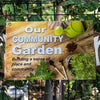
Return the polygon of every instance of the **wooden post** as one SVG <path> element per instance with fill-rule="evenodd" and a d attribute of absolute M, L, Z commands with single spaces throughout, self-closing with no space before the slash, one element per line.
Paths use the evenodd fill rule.
<path fill-rule="evenodd" d="M 56 11 L 56 15 L 55 20 L 58 21 L 62 21 L 62 20 L 63 14 L 62 16 L 63 12 L 63 7 L 62 6 L 58 6 Z"/>
<path fill-rule="evenodd" d="M 53 100 L 53 89 L 51 85 L 51 81 L 50 80 L 46 80 L 45 91 L 44 100 Z"/>
<path fill-rule="evenodd" d="M 64 100 L 64 93 L 63 84 L 63 80 L 61 80 L 60 83 L 60 100 Z"/>

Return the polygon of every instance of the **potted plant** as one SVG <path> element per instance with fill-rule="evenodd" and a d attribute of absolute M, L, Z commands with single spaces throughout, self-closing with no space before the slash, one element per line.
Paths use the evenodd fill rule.
<path fill-rule="evenodd" d="M 68 68 L 71 75 L 74 75 L 74 79 L 79 80 L 88 80 L 86 79 L 91 80 L 92 80 L 96 79 L 96 75 L 95 64 L 95 57 L 93 52 L 89 53 L 87 53 L 81 54 L 82 53 L 72 55 L 72 56 L 67 57 L 66 61 L 68 64 Z"/>

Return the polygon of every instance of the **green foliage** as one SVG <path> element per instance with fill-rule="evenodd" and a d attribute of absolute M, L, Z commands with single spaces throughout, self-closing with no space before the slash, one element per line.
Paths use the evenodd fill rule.
<path fill-rule="evenodd" d="M 29 21 L 41 21 L 41 19 L 38 14 L 40 13 L 40 7 L 39 6 L 36 8 L 37 7 L 33 8 L 35 7 L 31 4 L 29 4 L 29 11 L 28 13 L 27 7 L 27 5 L 26 4 L 22 4 L 18 3 L 19 4 L 15 3 L 14 6 L 14 8 L 12 4 L 5 4 L 3 7 L 3 11 L 7 11 L 8 16 L 10 16 L 8 19 L 9 21 L 13 21 L 14 19 L 12 15 L 11 17 L 10 14 L 17 14 L 16 15 L 15 17 L 16 21 L 25 21 L 25 18 L 23 17 L 27 17 L 27 14 L 30 14 L 28 15 L 35 13 L 37 13 L 37 16 L 33 15 L 35 16 L 31 16 L 26 19 L 29 19 Z M 14 9 L 15 9 L 15 13 L 14 13 Z M 37 4 L 36 3 L 36 5 L 37 5 Z"/>
<path fill-rule="evenodd" d="M 88 11 L 93 11 L 96 10 L 100 6 L 99 3 L 95 1 L 92 1 L 92 0 L 89 1 L 87 2 L 84 1 L 83 0 L 68 0 L 68 1 L 66 1 L 61 4 L 62 6 L 68 6 L 68 7 L 72 7 L 72 9 L 68 9 L 68 10 L 77 10 L 77 12 L 75 13 L 80 14 L 81 11 L 83 12 L 83 10 L 84 10 L 84 13 L 87 9 Z M 85 9 L 85 10 L 84 9 Z M 79 11 L 79 12 L 78 11 Z"/>
<path fill-rule="evenodd" d="M 82 93 L 83 91 L 83 97 L 85 97 L 91 94 L 92 95 L 93 82 L 94 81 L 83 81 L 82 84 L 84 87 Z M 90 97 L 88 97 L 87 100 L 89 98 L 90 100 Z M 82 100 L 85 100 L 86 98 L 84 99 Z"/>
<path fill-rule="evenodd" d="M 36 15 L 37 16 L 33 15 L 30 17 L 29 16 L 29 21 L 41 21 L 41 20 L 40 16 Z"/>
<path fill-rule="evenodd" d="M 21 87 L 27 84 L 27 81 L 25 80 L 21 81 L 21 80 L 12 81 L 14 80 L 9 81 L 11 80 L 7 80 L 3 82 L 2 85 L 10 86 L 11 85 L 16 85 L 17 88 Z"/>
<path fill-rule="evenodd" d="M 65 13 L 69 14 L 70 16 L 71 14 L 71 19 L 69 20 L 83 20 L 81 21 L 86 20 L 93 20 L 94 24 L 94 30 L 98 32 L 100 32 L 100 27 L 99 29 L 100 26 L 99 17 L 93 14 L 95 13 L 92 11 L 94 11 L 98 8 L 100 7 L 100 3 L 94 0 L 87 0 L 89 1 L 83 0 L 69 0 L 64 2 L 60 5 L 64 6 Z"/>
<path fill-rule="evenodd" d="M 91 100 L 92 94 L 93 85 L 94 81 L 90 80 L 92 81 L 86 80 L 82 81 L 80 80 L 72 81 L 74 80 L 68 82 L 67 80 L 65 85 L 66 89 L 65 92 L 66 90 L 66 92 L 64 96 L 65 99 L 63 100 L 67 100 L 68 98 L 68 89 L 69 91 L 69 99 L 72 100 L 77 100 L 75 99 L 80 100 Z M 97 100 L 98 97 L 95 97 L 96 99 Z M 68 88 L 69 85 L 69 90 Z"/>
<path fill-rule="evenodd" d="M 94 80 L 96 78 L 95 63 L 95 57 L 93 53 L 85 53 L 83 54 L 75 54 L 73 55 L 71 61 L 70 59 L 70 63 L 72 67 L 72 68 L 71 74 L 74 75 L 72 73 L 75 73 L 75 78 L 73 79 L 80 80 L 88 80 L 86 79 L 90 80 Z"/>
<path fill-rule="evenodd" d="M 80 98 L 80 93 L 78 93 L 78 97 L 77 94 L 76 86 L 79 86 L 78 87 L 78 91 L 80 91 L 80 87 L 81 89 L 80 85 L 80 81 L 78 81 L 79 84 L 77 85 L 76 85 L 76 81 L 74 80 L 70 80 L 72 81 L 66 82 L 65 87 L 66 89 L 65 90 L 66 94 L 64 96 L 65 99 L 63 100 L 67 100 L 68 98 L 68 91 L 70 93 L 69 96 L 70 98 L 68 99 L 72 100 L 72 98 Z M 75 85 L 75 89 L 74 87 Z M 71 95 L 71 96 L 70 97 L 70 95 Z"/>
<path fill-rule="evenodd" d="M 7 100 L 11 100 L 10 96 L 8 96 L 5 92 L 1 90 L 0 96 L 0 100 Z M 4 98 L 5 99 L 3 99 L 3 98 Z"/>
<path fill-rule="evenodd" d="M 54 21 L 54 16 L 49 14 L 54 14 L 54 8 L 52 7 L 53 5 L 52 6 L 47 4 L 48 5 L 43 5 L 43 14 L 46 14 L 51 16 L 42 16 L 42 19 L 45 21 Z"/>
<path fill-rule="evenodd" d="M 7 11 L 9 15 L 10 14 L 14 14 L 14 11 L 13 4 L 7 4 L 3 6 L 3 11 Z"/>
<path fill-rule="evenodd" d="M 44 61 L 43 59 L 40 63 L 40 65 L 37 65 L 37 69 L 35 70 L 35 74 L 30 73 L 30 76 L 27 76 L 26 80 L 27 79 L 31 81 L 36 80 L 45 80 L 54 79 L 54 76 L 52 74 L 53 72 L 48 70 L 48 66 L 44 64 L 46 63 Z"/>
<path fill-rule="evenodd" d="M 27 2 L 23 2 L 22 4 L 17 0 L 13 3 L 15 4 L 4 4 L 3 7 L 3 11 L 7 11 L 7 15 L 10 17 L 7 17 L 9 21 L 13 21 L 14 19 L 14 14 L 15 16 L 15 20 L 18 21 L 25 21 L 25 17 L 26 19 L 27 17 L 28 21 L 41 21 L 42 20 L 47 21 L 54 20 L 54 16 L 48 16 L 50 17 L 44 16 L 43 15 L 41 19 L 40 15 L 41 8 L 43 11 L 43 13 L 48 14 L 53 14 L 54 13 L 53 8 L 54 7 L 49 7 L 51 5 L 46 4 L 46 7 L 42 5 L 42 7 L 40 7 L 40 0 L 32 1 L 33 0 L 28 1 L 30 2 L 28 5 L 28 9 L 27 6 Z M 33 2 L 34 4 L 35 5 L 32 4 Z M 49 10 L 48 12 L 48 7 L 49 9 Z M 15 8 L 15 13 L 14 11 Z M 48 3 L 47 1 L 46 3 Z"/>
<path fill-rule="evenodd" d="M 72 4 L 77 4 L 78 5 L 84 2 L 82 1 L 84 0 L 69 0 L 64 2 L 60 5 L 64 6 Z"/>
<path fill-rule="evenodd" d="M 11 100 L 10 96 L 9 96 L 5 93 L 6 89 L 4 87 L 0 87 L 0 100 Z"/>
<path fill-rule="evenodd" d="M 4 26 L 5 24 L 5 18 L 2 16 L 0 16 L 0 26 Z"/>
<path fill-rule="evenodd" d="M 24 17 L 22 16 L 16 16 L 16 21 L 25 21 Z"/>
<path fill-rule="evenodd" d="M 83 6 L 85 8 L 89 11 L 94 11 L 95 10 L 100 6 L 98 2 L 94 1 L 90 1 L 86 2 Z"/>

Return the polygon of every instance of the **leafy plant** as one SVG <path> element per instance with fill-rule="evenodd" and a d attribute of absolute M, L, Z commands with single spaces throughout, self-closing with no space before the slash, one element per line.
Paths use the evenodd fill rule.
<path fill-rule="evenodd" d="M 65 13 L 70 14 L 68 15 L 72 15 L 71 16 L 70 20 L 83 20 L 81 21 L 86 20 L 93 20 L 94 24 L 94 30 L 98 32 L 100 32 L 100 28 L 98 27 L 100 27 L 99 16 L 97 15 L 98 16 L 94 15 L 94 11 L 98 8 L 100 7 L 100 3 L 95 0 L 69 0 L 67 1 L 66 1 L 59 5 L 62 5 L 64 8 Z"/>
<path fill-rule="evenodd" d="M 9 96 L 5 93 L 4 89 L 2 89 L 0 95 L 0 100 L 11 100 L 10 96 Z"/>
<path fill-rule="evenodd" d="M 36 15 L 37 16 L 31 15 L 31 17 L 29 17 L 29 21 L 41 21 L 41 20 L 40 16 Z"/>
<path fill-rule="evenodd" d="M 12 21 L 14 18 L 13 19 L 14 15 L 12 16 L 9 15 L 15 14 L 15 20 L 18 21 L 25 21 L 25 18 L 23 17 L 27 17 L 28 21 L 41 21 L 42 20 L 47 21 L 54 20 L 54 16 L 48 16 L 50 17 L 44 16 L 43 15 L 41 19 L 40 14 L 42 8 L 43 12 L 43 13 L 48 14 L 53 14 L 54 13 L 53 8 L 53 7 L 47 4 L 46 6 L 46 4 L 41 7 L 39 3 L 41 2 L 41 0 L 31 1 L 30 0 L 27 8 L 27 1 L 26 3 L 24 2 L 25 3 L 20 2 L 17 0 L 16 0 L 14 4 L 15 5 L 9 4 L 4 4 L 3 9 L 3 11 L 7 11 L 7 15 L 11 17 L 7 17 L 9 21 Z M 34 2 L 34 6 L 33 4 Z M 49 7 L 49 11 L 48 9 Z M 14 11 L 15 9 L 15 13 Z"/>
<path fill-rule="evenodd" d="M 30 72 L 30 76 L 27 76 L 26 80 L 27 79 L 31 81 L 36 80 L 46 80 L 53 79 L 55 77 L 52 75 L 53 71 L 49 71 L 48 68 L 47 64 L 46 66 L 44 61 L 43 59 L 40 63 L 40 65 L 37 65 L 37 69 L 35 70 L 35 74 L 31 73 Z"/>
<path fill-rule="evenodd" d="M 68 93 L 69 91 L 72 96 L 73 94 L 73 98 L 76 93 L 76 91 L 72 89 L 73 86 L 75 82 L 76 81 L 72 80 L 68 82 L 69 81 L 66 81 L 65 88 L 65 90 L 64 98 L 66 98 L 63 100 L 67 100 L 68 98 Z"/>
<path fill-rule="evenodd" d="M 84 14 L 84 12 L 89 11 L 87 12 L 91 12 L 95 10 L 100 6 L 98 2 L 93 0 L 92 1 L 90 0 L 87 2 L 83 0 L 69 0 L 64 2 L 60 5 L 64 6 L 64 10 L 66 10 L 66 8 L 67 10 L 68 11 L 73 11 L 73 16 L 75 14 L 79 15 L 80 14 Z M 69 9 L 70 7 L 71 8 L 73 9 Z M 68 7 L 68 9 L 67 9 L 67 7 Z M 69 12 L 69 14 L 70 14 L 70 13 Z"/>
<path fill-rule="evenodd" d="M 74 75 L 72 73 L 75 73 L 75 75 L 74 79 L 81 80 L 88 80 L 86 79 L 90 80 L 94 80 L 96 78 L 95 63 L 95 57 L 93 53 L 86 53 L 82 54 L 75 54 L 73 55 L 71 60 L 70 61 L 71 66 L 72 66 L 71 74 Z"/>
<path fill-rule="evenodd" d="M 4 26 L 5 24 L 5 18 L 2 16 L 0 16 L 0 26 Z"/>
<path fill-rule="evenodd" d="M 8 86 L 12 85 L 16 85 L 17 88 L 19 88 L 27 84 L 27 81 L 25 80 L 21 81 L 23 80 L 15 80 L 17 81 L 10 80 L 6 80 L 1 84 L 4 85 Z"/>
<path fill-rule="evenodd" d="M 68 81 L 70 82 L 66 81 L 65 88 L 66 88 L 64 97 L 65 99 L 64 100 L 70 99 L 71 100 L 77 100 L 75 99 L 80 100 L 94 100 L 93 97 L 94 99 L 93 92 L 93 88 L 97 86 L 93 86 L 93 85 L 96 80 L 95 81 L 91 80 L 71 80 L 73 81 Z M 99 95 L 96 95 L 95 98 L 96 100 L 100 100 L 98 99 L 99 97 Z M 69 95 L 68 93 L 69 91 Z"/>
<path fill-rule="evenodd" d="M 10 14 L 14 14 L 14 11 L 13 4 L 6 4 L 3 6 L 3 10 L 8 12 Z"/>

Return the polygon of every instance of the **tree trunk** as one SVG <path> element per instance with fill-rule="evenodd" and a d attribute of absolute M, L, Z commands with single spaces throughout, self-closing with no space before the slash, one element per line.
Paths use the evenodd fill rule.
<path fill-rule="evenodd" d="M 64 100 L 64 93 L 63 84 L 63 80 L 61 80 L 60 83 L 60 100 Z"/>
<path fill-rule="evenodd" d="M 51 83 L 51 82 L 52 81 L 48 80 L 47 79 L 45 87 L 45 91 L 44 100 L 53 100 L 53 89 Z M 56 12 L 55 22 L 56 21 L 62 21 L 62 19 L 63 15 L 60 14 L 63 14 L 63 7 L 62 6 L 58 6 Z M 55 99 L 58 100 L 58 98 Z M 55 80 L 54 82 L 56 82 Z"/>
<path fill-rule="evenodd" d="M 45 91 L 44 100 L 53 100 L 53 89 L 51 83 L 51 81 L 50 80 L 46 80 L 45 89 Z"/>
<path fill-rule="evenodd" d="M 63 14 L 62 16 L 63 13 L 63 9 L 64 10 L 62 6 L 58 6 L 56 11 L 56 15 L 55 20 L 58 21 L 62 21 Z"/>

